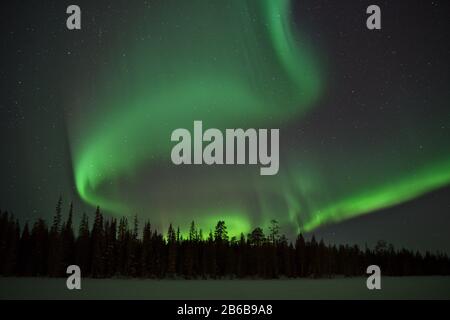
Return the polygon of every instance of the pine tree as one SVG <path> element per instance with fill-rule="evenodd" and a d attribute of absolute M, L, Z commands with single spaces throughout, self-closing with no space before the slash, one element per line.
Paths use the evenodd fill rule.
<path fill-rule="evenodd" d="M 262 228 L 258 227 L 257 226 L 248 236 L 248 238 L 251 245 L 256 246 L 262 246 L 262 245 L 265 240 L 265 236 L 263 231 Z"/>
<path fill-rule="evenodd" d="M 216 249 L 214 243 L 214 237 L 212 231 L 210 230 L 208 237 L 208 239 L 205 245 L 205 256 L 206 256 L 205 260 L 206 264 L 205 268 L 206 272 L 206 275 L 210 277 L 215 278 L 217 273 L 216 252 Z"/>
<path fill-rule="evenodd" d="M 153 274 L 154 270 L 152 270 L 152 262 L 151 262 L 153 257 L 152 252 L 152 235 L 151 226 L 150 222 L 146 222 L 144 226 L 143 232 L 142 251 L 142 263 L 141 261 L 142 269 L 142 274 L 144 277 L 148 277 Z"/>
<path fill-rule="evenodd" d="M 198 235 L 196 227 L 194 221 L 192 221 L 190 226 L 189 235 L 189 240 L 192 241 L 197 241 L 198 239 Z"/>
<path fill-rule="evenodd" d="M 49 275 L 55 277 L 63 275 L 62 264 L 62 256 L 63 250 L 61 240 L 61 228 L 62 214 L 61 216 L 62 208 L 62 197 L 60 196 L 57 203 L 55 210 L 55 214 L 53 218 L 53 222 L 50 230 L 49 239 L 48 265 Z"/>
<path fill-rule="evenodd" d="M 29 229 L 28 222 L 26 222 L 20 239 L 19 246 L 18 270 L 18 274 L 22 276 L 31 276 L 33 271 L 32 258 L 32 248 L 31 235 Z"/>
<path fill-rule="evenodd" d="M 75 238 L 73 228 L 73 204 L 71 201 L 70 205 L 68 217 L 67 221 L 62 229 L 61 235 L 62 241 L 62 260 L 63 272 L 66 267 L 75 263 Z"/>
<path fill-rule="evenodd" d="M 6 238 L 6 248 L 2 273 L 8 276 L 11 276 L 15 274 L 17 263 L 20 238 L 20 229 L 19 222 L 15 219 L 13 215 L 10 215 L 7 223 Z"/>
<path fill-rule="evenodd" d="M 165 275 L 165 268 L 166 268 L 164 255 L 165 255 L 166 244 L 162 235 L 155 230 L 152 236 L 152 249 L 153 257 L 151 260 L 151 269 L 156 277 L 160 278 Z"/>
<path fill-rule="evenodd" d="M 179 244 L 181 240 L 180 228 L 178 227 L 177 226 L 176 239 L 177 244 Z"/>
<path fill-rule="evenodd" d="M 228 235 L 227 228 L 225 222 L 221 220 L 217 224 L 215 228 L 214 234 L 215 248 L 214 247 L 215 255 L 216 271 L 217 275 L 222 276 L 224 275 L 226 270 L 227 260 L 231 258 L 228 255 Z"/>
<path fill-rule="evenodd" d="M 31 235 L 32 249 L 33 272 L 32 272 L 34 276 L 44 276 L 49 275 L 48 264 L 49 237 L 48 228 L 44 220 L 43 219 L 39 219 L 34 223 Z"/>
<path fill-rule="evenodd" d="M 193 220 L 190 225 L 189 232 L 189 236 L 188 240 L 184 242 L 184 249 L 182 270 L 186 278 L 190 278 L 194 276 L 200 264 L 198 260 L 198 244 L 199 238 L 198 233 L 195 224 Z"/>
<path fill-rule="evenodd" d="M 93 277 L 104 277 L 104 247 L 105 249 L 104 242 L 104 236 L 103 217 L 98 206 L 95 213 L 95 218 L 91 234 L 92 262 L 91 268 L 91 272 Z"/>
<path fill-rule="evenodd" d="M 279 224 L 277 220 L 273 219 L 270 221 L 269 234 L 269 240 L 273 243 L 271 244 L 275 244 L 278 242 L 279 238 Z"/>
<path fill-rule="evenodd" d="M 228 235 L 227 228 L 224 221 L 221 220 L 220 222 L 219 220 L 215 228 L 214 237 L 215 242 L 218 243 L 227 242 L 228 240 Z"/>
<path fill-rule="evenodd" d="M 296 254 L 295 252 L 296 266 L 296 275 L 299 277 L 305 277 L 307 272 L 306 267 L 306 249 L 305 240 L 302 234 L 300 233 L 297 237 L 295 245 Z"/>
<path fill-rule="evenodd" d="M 118 264 L 117 268 L 118 272 L 122 275 L 128 275 L 127 264 L 128 249 L 129 245 L 128 244 L 129 238 L 128 225 L 128 221 L 126 217 L 122 217 L 119 222 L 118 237 Z"/>
<path fill-rule="evenodd" d="M 128 242 L 127 268 L 130 275 L 135 277 L 139 275 L 139 245 L 138 238 L 139 226 L 138 219 L 137 215 L 134 216 L 133 225 L 133 231 L 130 238 Z"/>
<path fill-rule="evenodd" d="M 111 221 L 107 221 L 105 228 L 105 275 L 110 277 L 116 274 L 117 262 L 116 244 L 117 240 L 117 219 L 112 219 Z"/>
<path fill-rule="evenodd" d="M 167 234 L 167 240 L 168 244 L 171 244 L 176 242 L 176 234 L 173 228 L 171 223 L 170 222 Z"/>
<path fill-rule="evenodd" d="M 177 248 L 176 244 L 177 244 L 176 234 L 172 226 L 172 224 L 170 224 L 168 229 L 167 238 L 168 251 L 167 264 L 167 272 L 170 276 L 174 275 L 176 271 L 177 253 Z"/>
<path fill-rule="evenodd" d="M 85 212 L 83 213 L 81 221 L 79 226 L 78 237 L 75 244 L 76 250 L 76 258 L 75 256 L 76 263 L 80 268 L 83 274 L 90 275 L 91 271 L 91 261 L 90 234 L 89 219 Z"/>
<path fill-rule="evenodd" d="M 50 232 L 54 234 L 59 234 L 60 230 L 61 223 L 62 219 L 62 214 L 61 216 L 62 210 L 62 197 L 60 196 L 57 203 L 55 210 L 55 216 L 54 214 L 53 223 Z"/>

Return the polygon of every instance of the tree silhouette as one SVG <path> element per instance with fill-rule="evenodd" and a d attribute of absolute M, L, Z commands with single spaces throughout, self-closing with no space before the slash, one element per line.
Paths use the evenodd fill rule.
<path fill-rule="evenodd" d="M 49 275 L 55 277 L 61 275 L 62 271 L 62 260 L 61 262 L 62 254 L 61 235 L 62 208 L 62 197 L 60 196 L 56 205 L 55 214 L 53 218 L 53 222 L 51 227 L 49 237 L 48 260 Z"/>
<path fill-rule="evenodd" d="M 170 224 L 168 229 L 167 238 L 168 251 L 167 264 L 167 272 L 169 276 L 173 276 L 175 274 L 176 270 L 177 246 L 176 235 L 176 234 L 172 226 L 172 224 Z"/>
<path fill-rule="evenodd" d="M 77 265 L 82 269 L 84 273 L 90 274 L 90 255 L 91 257 L 90 250 L 91 252 L 90 239 L 89 220 L 87 214 L 83 213 L 82 219 L 79 228 L 78 237 L 75 243 L 76 250 L 75 254 L 76 254 L 75 260 Z"/>
<path fill-rule="evenodd" d="M 105 239 L 103 223 L 103 217 L 100 212 L 100 208 L 98 206 L 95 213 L 94 225 L 92 229 L 91 236 L 91 269 L 91 273 L 93 277 L 102 277 L 104 274 L 104 259 Z"/>
<path fill-rule="evenodd" d="M 226 223 L 222 220 L 218 221 L 213 232 L 209 232 L 208 237 L 204 240 L 202 230 L 198 229 L 194 221 L 190 223 L 188 236 L 184 239 L 180 228 L 175 229 L 171 223 L 165 237 L 150 225 L 149 221 L 145 222 L 140 236 L 138 219 L 135 215 L 131 227 L 127 217 L 105 219 L 98 206 L 95 211 L 93 223 L 91 229 L 88 215 L 83 212 L 77 234 L 74 233 L 73 217 L 74 211 L 73 204 L 69 206 L 67 221 L 62 221 L 62 200 L 60 196 L 55 209 L 55 214 L 49 229 L 44 219 L 36 219 L 30 231 L 30 225 L 26 221 L 22 231 L 16 218 L 7 212 L 0 212 L 0 274 L 4 276 L 65 276 L 65 267 L 74 263 L 80 266 L 84 276 L 99 277 L 110 277 L 115 276 L 157 278 L 181 276 L 187 279 L 196 278 L 217 278 L 228 277 L 248 278 L 309 277 L 358 276 L 365 275 L 366 266 L 373 264 L 379 265 L 385 275 L 394 276 L 433 275 L 450 275 L 450 259 L 445 253 L 415 252 L 403 248 L 398 250 L 384 241 L 379 241 L 372 250 L 366 246 L 362 249 L 358 246 L 326 244 L 323 240 L 317 241 L 314 234 L 309 241 L 300 232 L 293 243 L 281 234 L 277 220 L 272 220 L 266 237 L 261 227 L 254 228 L 247 237 L 243 234 L 229 239 Z"/>
<path fill-rule="evenodd" d="M 75 263 L 75 236 L 73 230 L 73 203 L 71 202 L 70 204 L 68 217 L 67 222 L 63 225 L 61 233 L 61 242 L 62 240 L 61 248 L 62 252 L 60 253 L 62 257 L 61 260 L 61 267 L 59 271 L 62 272 L 63 267 L 70 265 Z"/>
<path fill-rule="evenodd" d="M 273 218 L 270 222 L 269 231 L 269 240 L 273 243 L 271 244 L 275 244 L 278 242 L 279 238 L 279 231 L 280 229 L 278 221 L 274 219 Z"/>

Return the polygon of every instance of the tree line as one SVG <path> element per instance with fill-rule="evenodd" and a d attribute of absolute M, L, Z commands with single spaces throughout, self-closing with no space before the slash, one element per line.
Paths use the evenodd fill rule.
<path fill-rule="evenodd" d="M 73 208 L 71 203 L 66 221 L 62 217 L 62 199 L 59 198 L 52 223 L 48 226 L 44 219 L 37 219 L 31 227 L 27 222 L 22 229 L 12 214 L 0 211 L 0 274 L 6 276 L 47 276 L 54 277 L 65 276 L 66 267 L 73 264 L 80 266 L 83 275 L 98 278 L 119 277 L 166 278 L 180 277 L 187 278 L 251 278 L 308 277 L 312 278 L 333 277 L 337 275 L 352 276 L 364 276 L 367 266 L 374 264 L 380 266 L 383 275 L 400 276 L 423 275 L 450 275 L 450 260 L 446 254 L 426 252 L 422 253 L 404 249 L 397 250 L 382 240 L 372 249 L 355 245 L 326 245 L 323 240 L 317 241 L 313 235 L 309 241 L 300 233 L 293 243 L 281 234 L 276 220 L 272 220 L 267 235 L 259 226 L 247 235 L 242 234 L 238 237 L 229 237 L 225 221 L 218 221 L 215 229 L 205 236 L 192 220 L 188 234 L 184 239 L 179 229 L 170 224 L 166 236 L 151 227 L 150 222 L 145 222 L 141 232 L 137 217 L 129 221 L 126 217 L 105 219 L 98 207 L 91 225 L 86 214 L 82 215 L 77 234 L 74 233 Z"/>

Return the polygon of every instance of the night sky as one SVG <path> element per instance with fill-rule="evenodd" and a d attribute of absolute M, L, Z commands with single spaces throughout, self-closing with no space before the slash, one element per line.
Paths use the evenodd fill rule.
<path fill-rule="evenodd" d="M 135 215 L 165 229 L 171 222 L 185 229 L 193 218 L 207 232 L 220 219 L 225 220 L 231 234 L 246 233 L 256 225 L 266 226 L 274 217 L 288 236 L 300 231 L 314 233 L 330 242 L 373 243 L 380 238 L 411 248 L 450 251 L 450 111 L 450 68 L 449 1 L 306 1 L 268 0 L 186 1 L 43 1 L 2 3 L 1 13 L 0 188 L 0 209 L 7 209 L 24 221 L 40 217 L 51 219 L 58 196 L 62 195 L 66 206 L 73 199 L 77 213 L 90 212 L 98 205 L 110 216 Z M 259 176 L 259 166 L 176 166 L 170 161 L 171 132 L 178 128 L 193 129 L 193 120 L 202 120 L 204 128 L 280 128 L 280 170 L 276 176 Z M 80 5 L 82 12 L 82 30 L 70 31 L 66 28 L 66 7 L 71 4 Z M 382 12 L 382 30 L 371 31 L 366 28 L 366 7 L 371 4 L 380 5 Z"/>

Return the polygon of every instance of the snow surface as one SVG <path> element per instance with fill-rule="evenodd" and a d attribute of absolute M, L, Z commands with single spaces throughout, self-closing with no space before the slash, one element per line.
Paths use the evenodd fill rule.
<path fill-rule="evenodd" d="M 366 286 L 366 278 L 305 279 L 257 280 L 169 280 L 133 279 L 81 279 L 82 290 L 67 290 L 65 278 L 0 278 L 0 299 L 179 299 L 183 300 L 196 299 L 312 299 L 450 299 L 450 277 L 428 277 L 382 277 L 382 290 L 368 290 Z"/>

